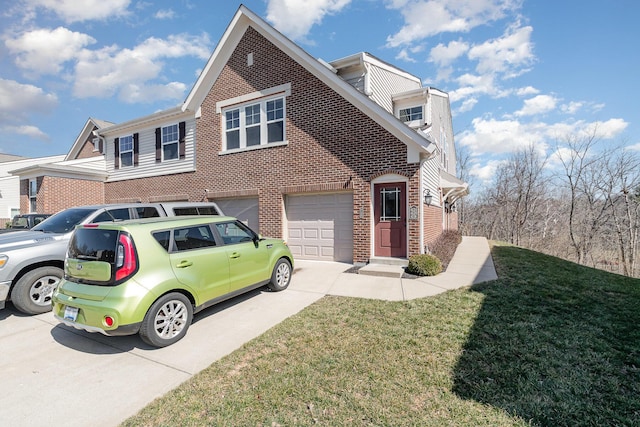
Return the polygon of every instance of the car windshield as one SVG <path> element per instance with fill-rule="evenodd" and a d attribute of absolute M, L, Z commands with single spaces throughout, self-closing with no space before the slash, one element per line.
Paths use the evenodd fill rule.
<path fill-rule="evenodd" d="M 95 212 L 95 208 L 72 208 L 60 212 L 48 218 L 33 228 L 34 231 L 41 231 L 47 233 L 66 233 L 72 230 L 92 213 Z"/>

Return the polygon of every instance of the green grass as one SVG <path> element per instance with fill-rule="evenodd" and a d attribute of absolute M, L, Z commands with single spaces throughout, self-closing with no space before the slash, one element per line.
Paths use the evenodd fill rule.
<path fill-rule="evenodd" d="M 126 421 L 124 425 L 190 425 L 251 426 L 342 425 L 379 426 L 631 426 L 640 424 L 640 280 L 605 273 L 517 247 L 497 245 L 491 248 L 500 280 L 408 303 L 329 297 L 323 299 L 214 364 Z"/>

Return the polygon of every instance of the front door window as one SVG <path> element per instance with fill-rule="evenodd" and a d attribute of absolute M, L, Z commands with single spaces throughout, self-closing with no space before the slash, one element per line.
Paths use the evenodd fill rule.
<path fill-rule="evenodd" d="M 395 187 L 391 188 L 384 188 L 380 189 L 381 195 L 380 199 L 382 204 L 381 209 L 382 214 L 380 220 L 383 221 L 398 221 L 401 219 L 400 204 L 400 194 L 401 192 L 399 187 Z"/>

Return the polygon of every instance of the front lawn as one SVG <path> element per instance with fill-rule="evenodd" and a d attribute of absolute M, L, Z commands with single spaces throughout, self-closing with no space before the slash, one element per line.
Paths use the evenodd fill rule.
<path fill-rule="evenodd" d="M 640 280 L 617 276 L 516 247 L 493 245 L 492 252 L 500 279 L 477 286 L 409 302 L 388 302 L 327 296 L 206 369 L 181 386 L 149 405 L 123 425 L 209 425 L 232 426 L 359 425 L 392 426 L 515 426 L 640 425 Z"/>

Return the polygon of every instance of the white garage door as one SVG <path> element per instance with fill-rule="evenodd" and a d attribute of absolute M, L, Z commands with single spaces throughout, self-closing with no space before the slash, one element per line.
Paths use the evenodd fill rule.
<path fill-rule="evenodd" d="M 259 224 L 258 197 L 254 198 L 224 199 L 217 199 L 216 202 L 225 215 L 235 217 L 237 218 L 257 233 L 260 233 L 259 228 Z"/>
<path fill-rule="evenodd" d="M 353 259 L 353 197 L 351 193 L 334 193 L 332 194 L 322 194 L 287 196 L 286 201 L 286 212 L 288 227 L 288 233 L 287 242 L 295 258 L 303 259 L 337 261 L 351 263 Z"/>

